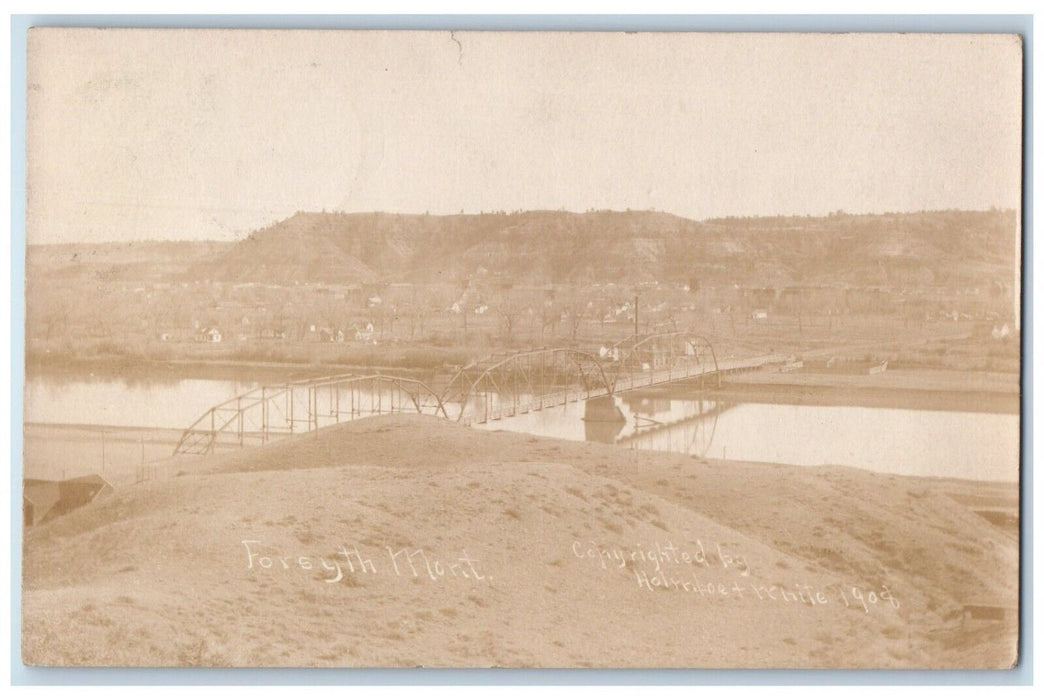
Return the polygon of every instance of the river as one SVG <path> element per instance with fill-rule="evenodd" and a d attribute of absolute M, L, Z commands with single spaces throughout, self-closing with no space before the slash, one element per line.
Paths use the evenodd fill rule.
<path fill-rule="evenodd" d="M 629 449 L 669 450 L 708 458 L 804 465 L 843 465 L 896 474 L 1004 481 L 1018 481 L 1019 416 L 1014 413 L 930 410 L 920 408 L 847 406 L 759 402 L 756 393 L 748 398 L 708 398 L 681 387 L 676 391 L 634 392 L 590 403 L 578 402 L 487 423 L 481 429 L 502 429 L 558 438 L 613 443 Z M 129 464 L 150 462 L 169 456 L 180 432 L 213 405 L 259 386 L 245 371 L 209 372 L 200 378 L 150 374 L 129 376 L 114 371 L 72 372 L 33 372 L 25 379 L 26 475 L 52 479 L 100 470 L 118 471 Z"/>

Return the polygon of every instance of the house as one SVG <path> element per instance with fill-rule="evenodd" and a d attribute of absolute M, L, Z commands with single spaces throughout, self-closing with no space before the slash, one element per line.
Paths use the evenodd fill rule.
<path fill-rule="evenodd" d="M 286 333 L 283 329 L 275 328 L 263 328 L 260 333 L 260 339 L 267 340 L 286 339 Z"/>
<path fill-rule="evenodd" d="M 368 322 L 364 327 L 356 327 L 354 337 L 356 341 L 360 341 L 369 342 L 373 340 L 374 332 L 374 328 L 372 322 Z"/>
<path fill-rule="evenodd" d="M 34 479 L 23 479 L 23 525 L 29 527 L 47 521 L 87 504 L 102 496 L 113 493 L 113 487 L 99 475 L 93 474 L 62 481 L 53 481 Z"/>
<path fill-rule="evenodd" d="M 329 327 L 321 327 L 318 332 L 319 340 L 322 342 L 344 342 L 345 338 L 345 334 L 343 330 Z"/>
<path fill-rule="evenodd" d="M 215 327 L 204 327 L 197 336 L 197 341 L 208 343 L 218 343 L 222 342 L 222 335 L 219 329 Z"/>
<path fill-rule="evenodd" d="M 768 311 L 765 309 L 755 309 L 751 314 L 751 318 L 756 321 L 767 320 L 768 316 Z"/>

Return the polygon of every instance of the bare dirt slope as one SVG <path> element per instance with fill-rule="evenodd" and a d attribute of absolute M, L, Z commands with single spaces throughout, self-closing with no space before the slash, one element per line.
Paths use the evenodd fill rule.
<path fill-rule="evenodd" d="M 682 456 L 479 431 L 429 418 L 398 416 L 359 421 L 256 449 L 184 464 L 180 477 L 121 489 L 116 495 L 29 532 L 25 544 L 23 643 L 25 660 L 31 664 L 316 666 L 999 667 L 1015 662 L 1016 621 L 961 623 L 964 604 L 1017 607 L 1017 543 L 1015 535 L 975 514 L 976 503 L 1011 507 L 1018 496 L 1014 486 L 883 476 L 838 467 L 800 468 L 696 460 Z"/>
<path fill-rule="evenodd" d="M 949 211 L 864 215 L 837 214 L 824 217 L 754 217 L 695 221 L 656 211 L 595 211 L 578 214 L 559 210 L 448 216 L 381 213 L 300 212 L 253 234 L 195 266 L 194 277 L 227 281 L 361 283 L 382 279 L 437 281 L 467 277 L 480 268 L 516 281 L 570 283 L 655 281 L 685 283 L 694 271 L 705 282 L 763 286 L 770 283 L 908 287 L 944 285 L 977 286 L 1009 282 L 1015 261 L 1015 214 L 1011 211 Z"/>

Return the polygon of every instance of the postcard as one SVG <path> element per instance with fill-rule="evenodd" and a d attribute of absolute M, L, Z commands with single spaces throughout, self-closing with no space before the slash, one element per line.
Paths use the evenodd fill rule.
<path fill-rule="evenodd" d="M 1022 37 L 1005 34 L 674 33 L 32 28 L 28 41 L 22 659 L 32 666 L 213 667 L 966 669 L 1009 668 L 1019 661 Z"/>

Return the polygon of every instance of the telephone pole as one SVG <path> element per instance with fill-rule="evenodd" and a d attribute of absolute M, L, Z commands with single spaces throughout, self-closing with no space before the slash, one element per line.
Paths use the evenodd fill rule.
<path fill-rule="evenodd" d="M 639 296 L 635 295 L 634 300 L 634 335 L 636 340 L 637 340 L 639 333 L 638 303 L 638 297 Z"/>

